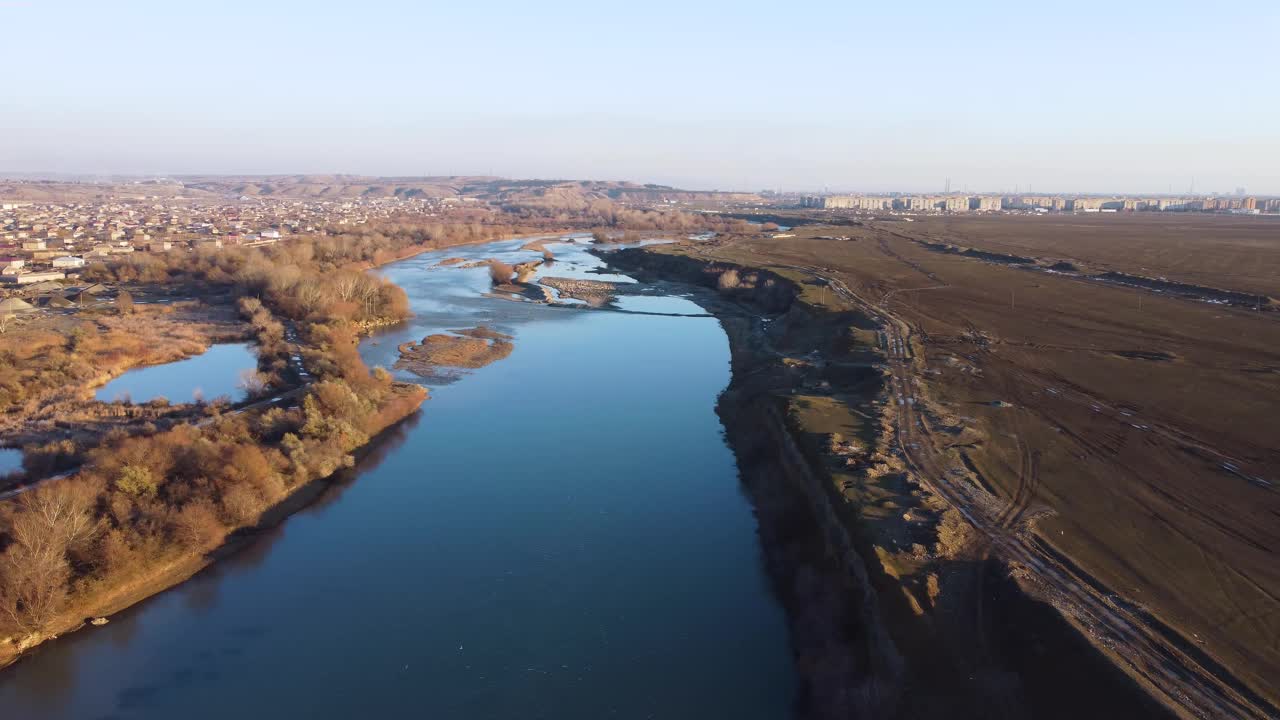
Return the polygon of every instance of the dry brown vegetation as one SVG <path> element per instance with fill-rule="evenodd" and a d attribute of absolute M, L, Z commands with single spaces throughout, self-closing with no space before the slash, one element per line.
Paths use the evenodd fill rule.
<path fill-rule="evenodd" d="M 451 334 L 435 334 L 427 336 L 419 344 L 407 343 L 400 347 L 401 357 L 396 366 L 426 377 L 435 377 L 437 367 L 477 369 L 507 357 L 513 349 L 510 336 L 482 326 L 472 329 L 458 330 Z"/>
<path fill-rule="evenodd" d="M 491 283 L 496 286 L 504 285 L 510 283 L 515 273 L 515 269 L 512 265 L 496 260 L 488 260 L 488 266 Z"/>
<path fill-rule="evenodd" d="M 205 426 L 185 425 L 149 436 L 112 438 L 90 452 L 86 470 L 71 478 L 54 482 L 18 496 L 17 502 L 0 505 L 7 531 L 0 581 L 0 636 L 43 633 L 55 628 L 72 608 L 82 617 L 90 612 L 98 595 L 180 558 L 213 550 L 234 529 L 255 524 L 261 513 L 307 482 L 327 476 L 352 462 L 350 454 L 375 434 L 413 410 L 422 399 L 421 389 L 393 386 L 387 373 L 376 374 L 354 386 L 341 380 L 323 380 L 307 394 L 300 408 L 219 417 Z"/>
<path fill-rule="evenodd" d="M 134 366 L 170 362 L 201 353 L 212 343 L 244 339 L 246 332 L 231 313 L 197 302 L 185 302 L 168 305 L 135 306 L 137 311 L 126 316 L 100 310 L 80 312 L 69 316 L 49 315 L 10 329 L 0 353 L 0 432 L 11 437 L 29 422 L 37 423 L 31 430 L 51 429 L 55 420 L 71 420 L 76 413 L 105 414 L 112 412 L 101 404 L 86 404 L 90 389 Z"/>
<path fill-rule="evenodd" d="M 236 528 L 255 524 L 262 512 L 299 487 L 349 464 L 352 452 L 382 430 L 412 412 L 426 396 L 422 388 L 394 383 L 385 370 L 370 372 L 358 355 L 356 341 L 361 328 L 400 320 L 408 314 L 407 301 L 401 289 L 350 267 L 393 248 L 382 235 L 315 243 L 299 243 L 266 252 L 251 250 L 131 260 L 92 270 L 98 279 L 224 288 L 241 297 L 237 308 L 261 343 L 264 368 L 281 385 L 289 353 L 285 322 L 296 326 L 307 368 L 316 380 L 304 393 L 299 407 L 218 416 L 200 424 L 180 424 L 164 431 L 137 425 L 110 435 L 90 452 L 78 474 L 19 495 L 17 501 L 0 504 L 4 576 L 0 588 L 0 637 L 11 638 L 0 650 L 9 657 L 30 642 L 75 622 L 114 590 L 184 558 L 208 552 Z M 111 361 L 113 352 L 130 365 L 148 353 L 146 345 L 122 345 L 123 333 L 91 334 L 78 323 L 66 336 L 48 331 L 43 343 L 27 342 L 25 355 L 9 357 L 11 372 L 24 372 L 17 385 L 53 384 L 66 364 L 56 353 L 84 353 L 88 364 Z M 32 504 L 65 497 L 77 499 L 75 518 L 88 512 L 95 532 L 64 543 L 64 521 L 47 521 Z M 99 323 L 160 325 L 139 313 L 100 317 Z M 33 456 L 49 463 L 68 449 L 54 443 L 34 449 Z M 160 346 L 155 337 L 141 334 L 137 342 Z"/>

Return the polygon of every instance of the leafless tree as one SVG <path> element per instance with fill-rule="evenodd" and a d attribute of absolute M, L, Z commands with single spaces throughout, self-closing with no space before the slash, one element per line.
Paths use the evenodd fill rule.
<path fill-rule="evenodd" d="M 238 384 L 241 389 L 245 391 L 246 395 L 251 398 L 256 398 L 265 394 L 270 385 L 270 377 L 259 371 L 251 369 L 246 369 L 240 375 Z"/>
<path fill-rule="evenodd" d="M 81 481 L 59 482 L 54 481 L 19 496 L 19 504 L 23 511 L 20 515 L 28 517 L 35 523 L 33 529 L 51 538 L 64 549 L 78 548 L 96 536 L 100 529 L 99 522 L 94 513 L 94 505 L 98 490 L 89 483 Z"/>
<path fill-rule="evenodd" d="M 0 608 L 17 627 L 30 632 L 43 631 L 60 610 L 65 599 L 70 572 L 68 552 L 85 544 L 100 531 L 100 523 L 92 511 L 97 491 L 87 483 L 63 481 L 49 484 L 20 496 L 10 531 L 12 542 L 0 558 Z"/>

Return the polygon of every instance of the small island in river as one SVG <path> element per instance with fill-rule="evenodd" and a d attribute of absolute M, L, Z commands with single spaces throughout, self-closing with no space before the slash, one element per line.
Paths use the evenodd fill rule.
<path fill-rule="evenodd" d="M 477 369 L 507 357 L 514 348 L 512 337 L 484 326 L 428 335 L 419 343 L 408 342 L 399 346 L 400 358 L 394 366 L 425 378 L 441 380 L 454 379 L 451 375 L 441 372 L 439 368 L 454 368 Z"/>

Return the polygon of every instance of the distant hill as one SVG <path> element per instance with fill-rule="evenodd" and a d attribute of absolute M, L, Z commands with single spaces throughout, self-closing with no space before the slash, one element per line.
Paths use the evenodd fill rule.
<path fill-rule="evenodd" d="M 584 207 L 594 200 L 604 199 L 632 203 L 670 203 L 715 204 L 730 202 L 751 202 L 760 200 L 759 196 L 751 193 L 728 193 L 687 190 L 653 184 L 641 184 L 623 181 L 523 180 L 496 179 L 462 186 L 462 194 L 501 204 L 545 205 L 559 207 Z"/>
<path fill-rule="evenodd" d="M 156 197 L 204 199 L 232 199 L 241 197 L 328 200 L 348 200 L 378 198 L 447 198 L 468 197 L 496 204 L 572 209 L 584 208 L 598 200 L 650 204 L 683 203 L 699 205 L 760 201 L 756 194 L 688 190 L 653 184 L 642 184 L 623 181 L 515 180 L 489 176 L 383 177 L 349 175 L 218 176 L 202 175 L 138 181 L 80 182 L 61 180 L 0 180 L 0 199 L 41 202 L 67 202 Z"/>
<path fill-rule="evenodd" d="M 395 197 L 408 198 L 440 198 L 457 197 L 461 186 L 471 182 L 483 182 L 495 179 L 484 177 L 423 177 L 413 178 L 356 176 L 352 175 L 294 175 L 290 176 L 187 176 L 178 178 L 189 187 L 226 196 L 275 197 L 284 198 L 328 200 Z"/>
<path fill-rule="evenodd" d="M 348 175 L 292 175 L 288 176 L 186 176 L 180 178 L 188 187 L 230 196 L 330 199 L 347 199 L 389 197 L 424 197 L 435 198 L 470 197 L 499 204 L 543 204 L 565 207 L 585 206 L 595 199 L 647 203 L 679 202 L 694 203 L 748 202 L 760 199 L 751 193 L 724 193 L 684 190 L 666 186 L 618 181 L 516 180 L 487 176 L 382 177 Z"/>
<path fill-rule="evenodd" d="M 0 180 L 0 201 L 15 201 L 44 203 L 89 202 L 126 199 L 171 198 L 209 199 L 216 197 L 202 189 L 185 187 L 180 183 L 169 181 L 97 182 L 52 181 L 34 180 Z"/>

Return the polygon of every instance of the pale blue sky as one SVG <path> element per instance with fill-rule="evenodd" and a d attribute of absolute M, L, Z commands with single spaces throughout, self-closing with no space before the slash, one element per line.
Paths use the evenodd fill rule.
<path fill-rule="evenodd" d="M 938 190 L 949 176 L 955 188 L 1150 192 L 1195 189 L 1280 194 L 1280 2 L 1253 0 L 1223 4 L 1196 2 L 846 2 L 466 2 L 153 2 L 149 0 L 0 0 L 4 78 L 0 91 L 0 172 L 478 174 L 635 180 L 723 188 Z"/>

